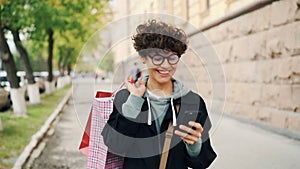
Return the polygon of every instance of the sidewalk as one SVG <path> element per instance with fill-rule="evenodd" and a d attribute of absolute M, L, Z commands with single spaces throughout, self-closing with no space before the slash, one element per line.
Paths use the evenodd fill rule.
<path fill-rule="evenodd" d="M 75 112 L 73 104 L 72 97 L 69 102 L 63 110 L 60 120 L 56 126 L 54 135 L 46 139 L 46 146 L 42 153 L 40 157 L 35 160 L 33 164 L 30 168 L 33 169 L 86 169 L 87 158 L 82 155 L 78 150 L 78 146 L 82 135 L 82 129 L 78 122 Z"/>
<path fill-rule="evenodd" d="M 299 159 L 300 155 L 300 141 L 293 140 L 288 138 L 249 124 L 243 123 L 234 119 L 225 116 L 221 121 L 220 124 L 215 131 L 211 136 L 212 143 L 218 155 L 217 159 L 212 165 L 209 169 L 300 169 L 300 163 Z"/>
<path fill-rule="evenodd" d="M 211 166 L 210 169 L 296 169 L 300 168 L 300 141 L 293 140 L 288 138 L 249 124 L 243 123 L 237 120 L 224 116 L 216 128 L 211 134 L 211 140 L 214 148 L 218 155 L 217 158 Z M 42 154 L 35 162 L 32 169 L 51 169 L 55 168 L 62 169 L 82 169 L 86 168 L 87 158 L 79 152 L 78 147 L 82 136 L 83 130 L 82 126 L 86 121 L 94 91 L 93 84 L 81 83 L 75 83 L 73 97 L 64 109 L 60 121 L 55 128 L 55 134 L 49 138 L 47 145 Z M 112 87 L 108 84 L 99 84 L 108 91 Z M 213 115 L 209 115 L 213 118 Z"/>

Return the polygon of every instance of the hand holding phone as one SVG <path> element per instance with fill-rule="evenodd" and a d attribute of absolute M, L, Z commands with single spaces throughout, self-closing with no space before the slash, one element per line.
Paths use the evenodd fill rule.
<path fill-rule="evenodd" d="M 181 139 L 187 143 L 188 144 L 193 144 L 199 140 L 201 136 L 203 129 L 200 123 L 196 122 L 197 116 L 200 115 L 198 111 L 188 111 L 186 112 L 180 116 L 179 117 L 179 129 L 177 129 L 175 130 L 175 134 L 181 137 Z"/>

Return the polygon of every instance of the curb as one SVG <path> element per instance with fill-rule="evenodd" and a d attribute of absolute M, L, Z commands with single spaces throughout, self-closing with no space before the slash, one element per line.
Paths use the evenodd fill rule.
<path fill-rule="evenodd" d="M 18 158 L 14 165 L 12 169 L 22 169 L 22 168 L 29 158 L 34 150 L 38 147 L 39 143 L 43 140 L 44 137 L 51 127 L 53 123 L 56 119 L 59 114 L 61 113 L 64 106 L 67 102 L 71 96 L 72 93 L 72 89 L 69 89 L 69 91 L 67 93 L 56 108 L 51 115 L 46 121 L 39 131 L 35 133 L 32 137 L 30 142 L 25 148 L 21 154 Z"/>

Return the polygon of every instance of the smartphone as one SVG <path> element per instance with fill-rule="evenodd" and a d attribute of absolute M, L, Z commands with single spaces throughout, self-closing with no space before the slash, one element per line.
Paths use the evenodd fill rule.
<path fill-rule="evenodd" d="M 182 124 L 188 127 L 189 127 L 188 122 L 191 121 L 196 121 L 197 118 L 199 114 L 199 111 L 186 111 L 180 116 L 179 123 L 180 124 Z"/>

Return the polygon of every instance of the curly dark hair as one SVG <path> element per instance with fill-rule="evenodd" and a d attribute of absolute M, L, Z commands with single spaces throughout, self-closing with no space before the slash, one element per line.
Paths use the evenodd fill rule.
<path fill-rule="evenodd" d="M 186 51 L 187 47 L 187 37 L 185 33 L 182 29 L 177 28 L 164 22 L 153 19 L 154 20 L 148 20 L 148 22 L 141 24 L 136 28 L 137 34 L 132 37 L 134 47 L 138 52 L 140 56 L 146 57 L 147 53 L 145 49 L 150 49 L 152 48 L 157 49 L 161 49 L 170 51 L 175 52 L 180 56 Z"/>

